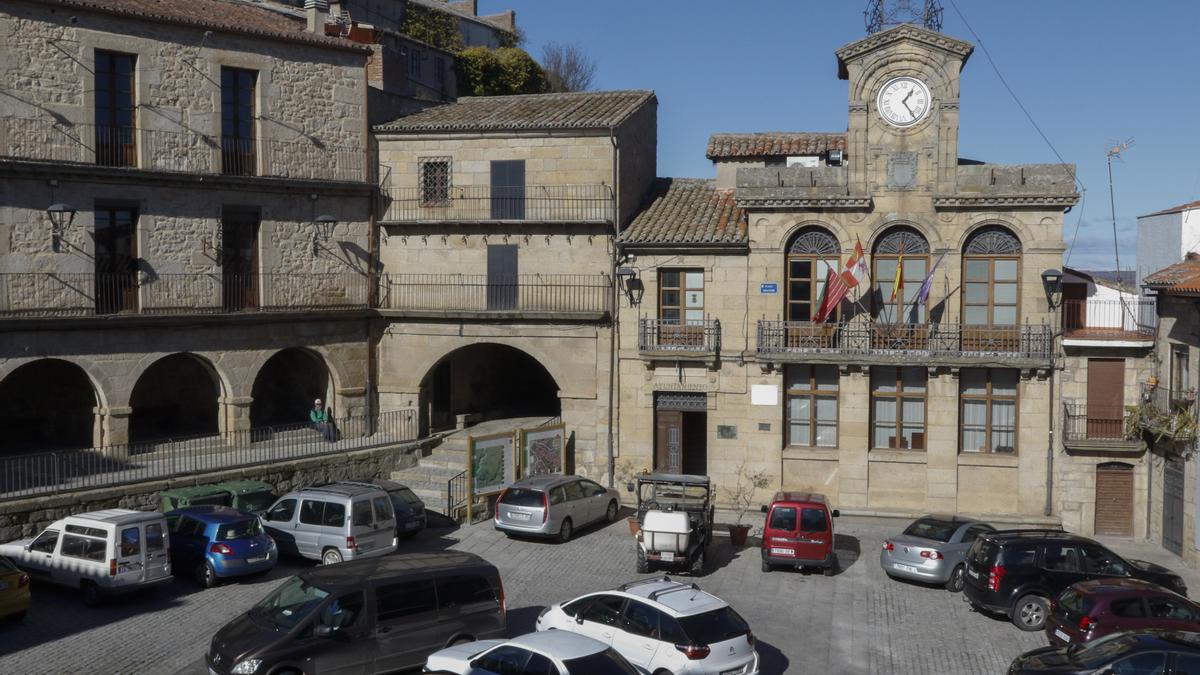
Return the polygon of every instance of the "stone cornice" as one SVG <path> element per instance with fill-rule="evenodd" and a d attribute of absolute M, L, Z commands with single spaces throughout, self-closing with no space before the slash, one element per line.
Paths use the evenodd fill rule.
<path fill-rule="evenodd" d="M 841 65 L 858 56 L 883 47 L 892 43 L 907 39 L 960 56 L 965 60 L 972 53 L 974 46 L 970 43 L 910 24 L 902 24 L 843 46 L 835 52 Z"/>
<path fill-rule="evenodd" d="M 975 209 L 983 207 L 1060 207 L 1065 208 L 1075 205 L 1079 200 L 1079 193 L 1069 194 L 1018 194 L 996 195 L 970 194 L 940 195 L 934 196 L 933 203 L 935 209 Z"/>
<path fill-rule="evenodd" d="M 811 209 L 847 209 L 868 210 L 872 208 L 874 202 L 870 196 L 844 196 L 810 197 L 799 196 L 795 197 L 737 197 L 738 206 L 744 209 L 779 209 L 788 208 Z"/>

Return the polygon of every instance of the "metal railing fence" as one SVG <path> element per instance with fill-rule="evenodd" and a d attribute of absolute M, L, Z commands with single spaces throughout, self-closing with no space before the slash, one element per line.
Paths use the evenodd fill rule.
<path fill-rule="evenodd" d="M 694 322 L 683 322 L 672 320 L 639 318 L 638 347 L 640 352 L 662 352 L 714 354 L 720 352 L 721 338 L 721 325 L 719 319 L 705 319 Z"/>
<path fill-rule="evenodd" d="M 823 353 L 847 355 L 874 355 L 910 353 L 925 356 L 999 356 L 1049 361 L 1053 354 L 1053 331 L 1049 325 L 990 326 L 954 324 L 897 324 L 863 321 L 824 323 L 760 320 L 757 329 L 757 353 L 761 355 L 799 353 Z"/>
<path fill-rule="evenodd" d="M 500 220 L 570 222 L 611 222 L 613 218 L 612 189 L 603 183 L 578 185 L 531 185 L 508 187 L 481 185 L 422 188 L 392 186 L 384 188 L 385 222 L 430 221 L 458 220 L 463 221 L 479 221 Z"/>
<path fill-rule="evenodd" d="M 605 313 L 611 311 L 611 277 L 601 274 L 525 274 L 492 279 L 485 275 L 454 274 L 386 274 L 381 277 L 380 309 L 440 312 L 447 311 L 481 312 Z"/>

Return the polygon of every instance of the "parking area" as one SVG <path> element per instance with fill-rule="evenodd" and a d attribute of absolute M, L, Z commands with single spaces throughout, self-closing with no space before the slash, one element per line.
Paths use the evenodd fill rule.
<path fill-rule="evenodd" d="M 844 517 L 839 520 L 837 542 L 842 571 L 834 577 L 783 571 L 761 574 L 757 548 L 733 549 L 725 538 L 718 539 L 710 574 L 698 581 L 702 588 L 728 600 L 750 623 L 757 637 L 765 673 L 1003 673 L 1013 656 L 1044 643 L 1040 633 L 1023 633 L 1004 620 L 973 613 L 959 595 L 937 588 L 888 580 L 878 566 L 878 551 L 883 539 L 904 527 L 901 521 Z M 33 608 L 24 623 L 0 625 L 0 673 L 204 673 L 203 656 L 214 631 L 251 605 L 288 576 L 311 564 L 287 559 L 269 575 L 204 591 L 182 578 L 149 596 L 132 597 L 95 609 L 86 608 L 74 593 L 43 586 L 35 587 Z M 625 521 L 585 531 L 567 544 L 507 539 L 487 523 L 461 528 L 430 529 L 403 545 L 404 550 L 460 549 L 475 552 L 498 566 L 505 584 L 511 630 L 516 634 L 530 630 L 539 611 L 548 604 L 634 579 L 634 545 Z M 1163 563 L 1182 573 L 1192 588 L 1200 588 L 1200 577 L 1159 548 L 1126 541 L 1106 541 L 1121 554 Z"/>

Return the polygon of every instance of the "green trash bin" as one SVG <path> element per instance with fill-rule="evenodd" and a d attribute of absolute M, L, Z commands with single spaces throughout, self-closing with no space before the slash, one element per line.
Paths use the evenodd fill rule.
<path fill-rule="evenodd" d="M 216 485 L 203 485 L 183 487 L 166 490 L 160 493 L 161 503 L 161 510 L 165 512 L 184 507 L 203 505 L 216 505 L 231 506 L 231 493 Z"/>
<path fill-rule="evenodd" d="M 211 487 L 220 489 L 231 495 L 232 501 L 228 504 L 240 511 L 261 515 L 265 513 L 275 501 L 276 497 L 273 486 L 261 481 L 247 479 L 222 482 Z"/>

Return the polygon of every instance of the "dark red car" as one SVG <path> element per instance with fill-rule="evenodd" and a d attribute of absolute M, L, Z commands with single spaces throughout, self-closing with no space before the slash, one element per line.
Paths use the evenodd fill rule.
<path fill-rule="evenodd" d="M 1200 626 L 1200 605 L 1151 582 L 1132 578 L 1113 578 L 1084 581 L 1070 586 L 1052 602 L 1045 630 L 1051 645 L 1057 646 L 1084 643 L 1114 632 L 1154 629 L 1196 631 Z"/>
<path fill-rule="evenodd" d="M 763 572 L 770 572 L 774 566 L 784 566 L 799 569 L 807 567 L 823 569 L 827 577 L 837 572 L 833 518 L 839 517 L 839 510 L 830 508 L 824 495 L 804 492 L 779 492 L 774 495 L 771 505 L 761 507 L 767 515 L 764 525 L 761 550 Z"/>

